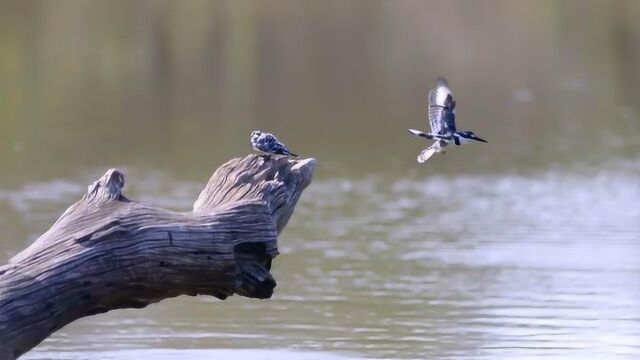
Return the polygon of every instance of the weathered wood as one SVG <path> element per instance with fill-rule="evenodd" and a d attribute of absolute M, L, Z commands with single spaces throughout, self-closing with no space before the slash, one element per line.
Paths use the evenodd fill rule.
<path fill-rule="evenodd" d="M 270 298 L 276 285 L 270 273 L 271 260 L 277 255 L 277 236 L 286 224 L 302 192 L 311 181 L 315 160 L 292 160 L 282 157 L 266 157 L 250 155 L 242 159 L 234 159 L 223 165 L 215 172 L 195 203 L 193 213 L 179 213 L 161 209 L 128 200 L 121 192 L 125 178 L 118 170 L 109 170 L 102 178 L 90 185 L 84 197 L 64 212 L 54 225 L 31 245 L 0 268 L 0 359 L 14 359 L 32 348 L 58 329 L 79 318 L 121 308 L 141 308 L 169 297 L 204 294 L 224 299 L 233 294 L 258 298 Z"/>

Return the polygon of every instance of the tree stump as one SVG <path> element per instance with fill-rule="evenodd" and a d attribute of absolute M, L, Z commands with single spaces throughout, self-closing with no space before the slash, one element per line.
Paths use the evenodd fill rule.
<path fill-rule="evenodd" d="M 286 225 L 303 190 L 310 184 L 316 160 L 293 160 L 283 157 L 269 157 L 250 155 L 242 159 L 234 159 L 221 166 L 212 176 L 189 213 L 172 212 L 129 200 L 121 192 L 124 185 L 124 175 L 116 169 L 110 170 L 90 186 L 82 199 L 68 208 L 54 224 L 29 247 L 11 259 L 7 265 L 0 267 L 0 359 L 15 359 L 67 324 L 79 318 L 122 308 L 141 308 L 166 298 L 182 295 L 212 295 L 222 300 L 234 294 L 255 298 L 270 298 L 277 283 L 269 272 L 272 259 L 278 254 L 277 236 Z"/>

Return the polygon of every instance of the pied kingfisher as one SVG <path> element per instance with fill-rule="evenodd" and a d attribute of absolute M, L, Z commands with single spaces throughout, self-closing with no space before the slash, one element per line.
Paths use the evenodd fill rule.
<path fill-rule="evenodd" d="M 436 87 L 429 91 L 428 100 L 428 117 L 431 129 L 431 132 L 427 133 L 417 130 L 411 129 L 407 130 L 412 134 L 430 139 L 436 139 L 436 142 L 424 150 L 419 154 L 417 159 L 419 163 L 423 163 L 437 153 L 444 153 L 447 146 L 453 141 L 455 145 L 459 145 L 473 141 L 483 142 L 486 143 L 487 141 L 478 137 L 472 131 L 465 131 L 461 132 L 457 131 L 455 123 L 455 111 L 456 103 L 447 82 L 444 78 L 438 78 Z"/>
<path fill-rule="evenodd" d="M 290 156 L 297 157 L 299 156 L 289 151 L 287 147 L 276 138 L 273 134 L 256 130 L 251 133 L 251 137 L 250 141 L 253 149 L 262 154 L 268 155 L 272 154 Z"/>

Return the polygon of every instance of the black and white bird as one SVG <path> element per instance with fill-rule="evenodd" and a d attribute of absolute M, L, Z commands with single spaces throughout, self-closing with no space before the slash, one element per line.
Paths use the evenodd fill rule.
<path fill-rule="evenodd" d="M 409 133 L 429 139 L 436 139 L 435 143 L 425 149 L 419 154 L 417 159 L 419 163 L 423 163 L 437 153 L 444 153 L 447 146 L 452 142 L 456 145 L 459 145 L 473 141 L 486 143 L 487 141 L 478 137 L 471 131 L 457 131 L 455 123 L 455 113 L 456 103 L 447 82 L 444 78 L 438 78 L 435 89 L 429 91 L 428 100 L 428 118 L 432 132 L 424 132 L 412 129 L 408 129 Z"/>
<path fill-rule="evenodd" d="M 267 155 L 283 155 L 287 156 L 298 157 L 299 156 L 289 151 L 287 147 L 276 138 L 273 134 L 256 130 L 251 133 L 251 137 L 250 141 L 253 149 L 262 154 Z"/>

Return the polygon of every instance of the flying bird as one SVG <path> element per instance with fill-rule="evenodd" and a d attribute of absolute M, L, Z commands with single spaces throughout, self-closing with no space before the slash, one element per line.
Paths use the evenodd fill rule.
<path fill-rule="evenodd" d="M 251 133 L 251 137 L 250 141 L 253 149 L 262 154 L 269 155 L 275 154 L 276 155 L 282 155 L 287 156 L 298 157 L 299 156 L 289 151 L 287 147 L 276 138 L 273 134 L 256 130 Z"/>
<path fill-rule="evenodd" d="M 411 134 L 429 139 L 436 139 L 435 143 L 426 148 L 419 154 L 417 159 L 419 163 L 423 163 L 437 153 L 444 153 L 448 145 L 452 142 L 456 145 L 459 145 L 473 141 L 486 143 L 487 141 L 477 136 L 471 131 L 457 131 L 455 121 L 455 113 L 456 103 L 447 82 L 444 78 L 438 78 L 437 83 L 435 88 L 429 91 L 428 100 L 428 116 L 431 132 L 424 132 L 413 129 L 407 129 Z"/>

